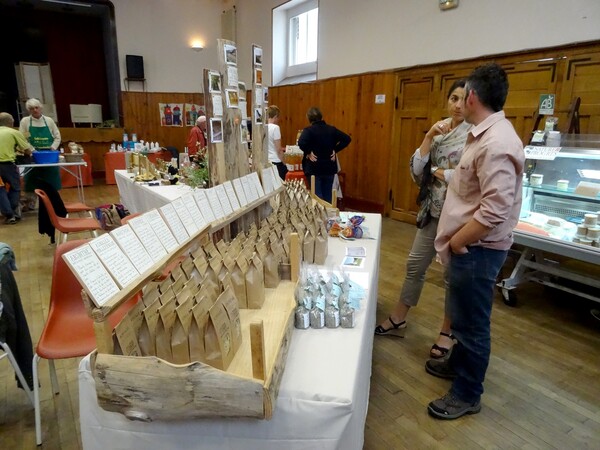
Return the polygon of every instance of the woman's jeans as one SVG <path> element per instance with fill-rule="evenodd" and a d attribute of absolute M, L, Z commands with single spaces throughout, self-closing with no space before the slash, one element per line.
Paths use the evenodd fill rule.
<path fill-rule="evenodd" d="M 315 195 L 320 198 L 329 203 L 331 203 L 332 199 L 332 192 L 333 182 L 335 175 L 315 175 Z M 307 177 L 311 177 L 308 174 Z"/>
<path fill-rule="evenodd" d="M 491 348 L 490 323 L 495 284 L 497 276 L 506 259 L 507 251 L 490 249 L 478 246 L 469 246 L 468 253 L 463 255 L 451 254 L 449 269 L 449 296 L 452 327 L 452 331 L 459 342 L 453 348 L 450 360 L 451 366 L 457 374 L 450 392 L 463 401 L 471 403 L 479 402 L 483 389 L 483 383 L 489 362 Z"/>
<path fill-rule="evenodd" d="M 407 260 L 406 271 L 406 275 L 400 295 L 400 300 L 407 306 L 413 307 L 417 305 L 424 285 L 426 273 L 436 254 L 434 243 L 436 236 L 439 219 L 432 217 L 429 223 L 421 229 L 418 229 L 416 234 Z M 450 316 L 448 297 L 448 287 L 447 270 L 444 270 L 445 298 L 445 315 Z"/>

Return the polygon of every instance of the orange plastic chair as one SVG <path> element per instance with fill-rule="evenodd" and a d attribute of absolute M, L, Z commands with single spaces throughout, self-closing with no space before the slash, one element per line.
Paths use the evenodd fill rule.
<path fill-rule="evenodd" d="M 63 359 L 86 356 L 96 348 L 96 341 L 93 321 L 88 315 L 81 296 L 82 286 L 62 258 L 63 254 L 87 242 L 86 240 L 73 240 L 57 246 L 54 258 L 50 299 L 49 312 L 33 358 L 33 376 L 36 432 L 36 440 L 38 446 L 42 444 L 38 365 L 41 358 L 47 359 L 49 364 L 51 383 L 55 394 L 59 393 L 54 362 L 55 359 Z M 141 296 L 141 291 L 128 300 L 109 317 L 109 322 L 113 328 L 139 300 Z"/>
<path fill-rule="evenodd" d="M 65 207 L 67 211 L 67 217 L 69 217 L 69 214 L 83 213 L 84 212 L 88 213 L 91 218 L 94 218 L 94 208 L 89 206 L 84 203 L 78 202 L 64 202 Z"/>
<path fill-rule="evenodd" d="M 97 236 L 97 230 L 101 230 L 101 225 L 95 218 L 72 218 L 68 217 L 64 218 L 57 216 L 50 200 L 44 191 L 40 189 L 35 189 L 35 193 L 44 203 L 51 222 L 55 229 L 62 233 L 63 238 L 63 242 L 67 242 L 67 237 L 69 233 L 74 233 L 88 231 L 95 237 Z"/>

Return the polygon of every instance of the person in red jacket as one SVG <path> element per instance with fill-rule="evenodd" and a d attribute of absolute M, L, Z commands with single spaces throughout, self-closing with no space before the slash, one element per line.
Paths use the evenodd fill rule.
<path fill-rule="evenodd" d="M 190 131 L 187 141 L 187 145 L 189 155 L 192 156 L 200 152 L 202 155 L 206 148 L 206 138 L 205 134 L 206 130 L 206 117 L 203 115 L 196 120 L 196 124 Z"/>

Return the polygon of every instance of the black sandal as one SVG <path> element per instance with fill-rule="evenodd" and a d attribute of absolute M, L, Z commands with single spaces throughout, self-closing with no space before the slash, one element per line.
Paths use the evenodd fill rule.
<path fill-rule="evenodd" d="M 448 354 L 452 347 L 448 348 L 439 346 L 438 344 L 434 343 L 431 348 L 430 353 L 430 357 L 434 359 L 442 359 Z M 446 337 L 450 338 L 452 341 L 456 341 L 456 340 L 455 336 L 451 333 L 440 332 L 439 334 Z M 434 350 L 439 352 L 439 355 L 438 353 L 434 353 Z"/>
<path fill-rule="evenodd" d="M 391 324 L 392 324 L 392 328 L 385 329 L 379 324 L 375 329 L 375 335 L 389 335 L 403 338 L 404 336 L 407 325 L 405 320 L 398 323 L 395 323 L 390 316 L 388 319 Z"/>

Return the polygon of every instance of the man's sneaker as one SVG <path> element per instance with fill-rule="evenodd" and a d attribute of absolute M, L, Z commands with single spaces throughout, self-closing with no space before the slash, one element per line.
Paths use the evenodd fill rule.
<path fill-rule="evenodd" d="M 17 220 L 15 221 L 20 221 L 22 217 L 21 206 L 17 206 L 16 210 L 14 210 L 14 218 Z"/>
<path fill-rule="evenodd" d="M 17 223 L 17 221 L 15 217 L 9 217 L 11 218 L 6 218 L 4 222 L 6 224 L 13 225 Z"/>
<path fill-rule="evenodd" d="M 432 416 L 439 419 L 448 420 L 455 419 L 467 414 L 475 414 L 480 412 L 481 408 L 480 402 L 471 403 L 465 402 L 459 399 L 450 392 L 441 398 L 430 402 L 428 406 L 428 413 Z"/>
<path fill-rule="evenodd" d="M 448 360 L 439 360 L 431 359 L 426 362 L 425 368 L 428 373 L 440 378 L 451 379 L 456 378 L 457 374 L 452 368 Z"/>

